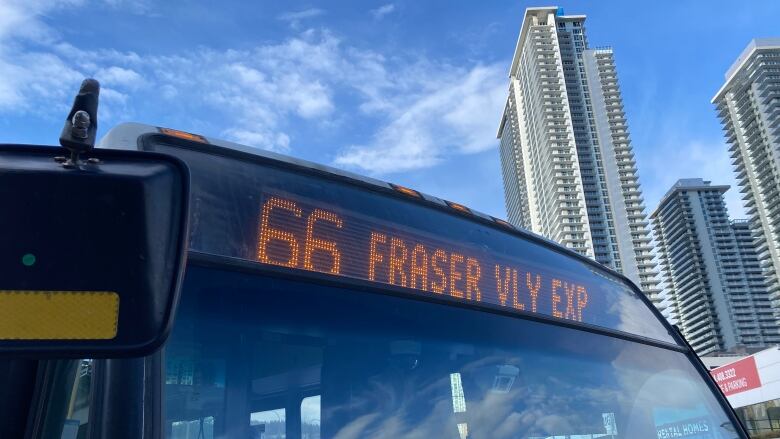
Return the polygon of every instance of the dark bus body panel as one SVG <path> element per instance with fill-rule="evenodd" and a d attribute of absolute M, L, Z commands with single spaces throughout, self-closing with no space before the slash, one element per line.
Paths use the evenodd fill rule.
<path fill-rule="evenodd" d="M 574 260 L 557 246 L 542 245 L 517 237 L 498 224 L 459 214 L 403 196 L 393 191 L 376 191 L 318 173 L 307 173 L 300 169 L 288 169 L 278 162 L 254 161 L 250 156 L 232 157 L 230 151 L 202 145 L 189 146 L 160 137 L 146 137 L 144 148 L 175 155 L 189 164 L 192 173 L 191 250 L 310 271 L 330 273 L 335 269 L 332 252 L 314 251 L 308 265 L 304 255 L 309 238 L 332 242 L 338 248 L 340 263 L 337 275 L 405 287 L 413 287 L 425 296 L 434 296 L 459 302 L 488 303 L 523 313 L 529 313 L 621 331 L 667 343 L 681 345 L 666 322 L 658 316 L 635 286 L 596 263 Z M 422 255 L 416 262 L 428 259 L 423 276 L 413 276 L 416 245 Z M 312 228 L 311 218 L 318 212 L 334 213 L 340 222 L 320 221 Z M 469 262 L 473 262 L 473 283 L 469 285 Z M 265 228 L 282 237 L 263 235 Z M 391 266 L 394 255 L 398 257 L 396 267 Z M 277 200 L 276 210 L 266 209 Z M 268 250 L 263 256 L 263 244 Z"/>

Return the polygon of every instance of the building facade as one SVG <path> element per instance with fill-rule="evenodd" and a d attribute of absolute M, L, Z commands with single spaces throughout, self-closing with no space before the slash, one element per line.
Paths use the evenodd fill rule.
<path fill-rule="evenodd" d="M 753 39 L 726 74 L 726 81 L 712 100 L 724 129 L 738 183 L 756 246 L 757 254 L 766 281 L 776 318 L 780 323 L 780 208 L 780 38 Z"/>
<path fill-rule="evenodd" d="M 608 48 L 590 49 L 586 40 L 583 15 L 564 15 L 561 8 L 530 8 L 526 10 L 510 71 L 509 94 L 498 132 L 506 206 L 509 221 L 558 242 L 621 272 L 638 284 L 656 305 L 660 304 L 656 267 L 650 244 L 651 239 L 616 73 L 612 50 Z"/>
<path fill-rule="evenodd" d="M 729 287 L 735 297 L 744 299 L 740 302 L 736 302 L 737 307 L 734 314 L 738 324 L 738 328 L 742 329 L 739 342 L 743 345 L 750 348 L 762 348 L 768 346 L 780 344 L 780 327 L 777 323 L 775 308 L 772 302 L 760 261 L 755 240 L 753 235 L 750 221 L 746 219 L 731 220 L 731 228 L 735 238 L 736 248 L 741 270 L 737 275 L 726 279 L 731 283 Z"/>
<path fill-rule="evenodd" d="M 730 221 L 723 197 L 729 186 L 715 186 L 701 179 L 680 179 L 665 195 L 652 215 L 661 271 L 670 301 L 670 313 L 693 348 L 700 355 L 729 351 L 741 348 L 760 348 L 780 343 L 780 330 L 775 323 L 766 287 L 761 272 L 755 245 L 747 221 Z"/>

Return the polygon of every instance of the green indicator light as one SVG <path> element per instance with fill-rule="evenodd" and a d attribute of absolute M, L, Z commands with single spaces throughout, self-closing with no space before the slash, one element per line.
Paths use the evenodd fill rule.
<path fill-rule="evenodd" d="M 34 254 L 28 253 L 29 254 L 25 254 L 22 258 L 22 262 L 25 266 L 29 267 L 34 265 L 36 261 L 36 258 Z"/>

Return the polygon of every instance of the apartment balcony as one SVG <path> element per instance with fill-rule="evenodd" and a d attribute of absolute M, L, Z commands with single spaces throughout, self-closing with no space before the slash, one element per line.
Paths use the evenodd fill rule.
<path fill-rule="evenodd" d="M 776 137 L 774 138 L 780 137 L 780 125 L 778 125 L 767 129 L 769 130 L 767 131 L 772 135 Z"/>
<path fill-rule="evenodd" d="M 689 269 L 687 273 L 673 263 L 671 266 L 673 272 L 675 285 L 676 298 L 679 308 L 687 312 L 697 307 L 704 306 L 709 302 L 705 291 L 705 286 L 702 282 L 702 278 L 698 275 L 698 271 L 694 272 Z"/>
<path fill-rule="evenodd" d="M 766 200 L 771 200 L 778 196 L 777 183 L 773 177 L 775 177 L 770 173 L 763 173 L 766 177 L 757 179 L 760 186 L 759 193 Z M 768 163 L 766 166 L 769 167 Z"/>
<path fill-rule="evenodd" d="M 546 41 L 539 41 L 534 43 L 535 52 L 538 54 L 554 54 L 555 50 L 555 46 L 552 42 Z"/>
<path fill-rule="evenodd" d="M 766 209 L 770 214 L 773 219 L 773 224 L 778 219 L 776 215 L 780 214 L 780 199 L 777 197 L 769 198 L 766 204 Z"/>
<path fill-rule="evenodd" d="M 566 164 L 573 164 L 575 160 L 574 155 L 571 151 L 561 150 L 553 150 L 551 154 L 554 159 L 557 158 L 559 163 Z"/>
<path fill-rule="evenodd" d="M 607 114 L 610 124 L 624 124 L 626 123 L 626 119 L 625 114 L 623 111 L 608 111 Z"/>
<path fill-rule="evenodd" d="M 638 182 L 634 180 L 635 181 L 627 181 L 625 182 L 621 181 L 621 188 L 624 196 L 629 196 L 635 194 L 639 194 L 639 186 Z"/>
<path fill-rule="evenodd" d="M 538 69 L 543 68 L 555 69 L 555 71 L 557 71 L 557 67 L 558 65 L 555 59 L 556 58 L 546 58 L 539 60 L 535 63 L 535 67 L 538 72 Z"/>
<path fill-rule="evenodd" d="M 717 336 L 712 326 L 713 323 L 710 319 L 695 326 L 696 329 L 686 331 L 686 338 L 689 343 L 696 348 L 701 349 L 710 347 L 715 348 L 717 347 Z"/>
<path fill-rule="evenodd" d="M 700 328 L 708 326 L 713 321 L 709 315 L 711 310 L 708 303 L 699 303 L 695 306 L 683 306 L 678 299 L 678 307 L 681 315 L 685 315 L 688 319 L 688 323 L 692 326 Z"/>
<path fill-rule="evenodd" d="M 655 266 L 653 262 L 652 255 L 650 254 L 643 254 L 641 255 L 637 255 L 635 256 L 637 260 L 637 264 L 640 269 L 644 269 L 645 273 L 657 274 L 657 272 L 653 271 Z"/>
<path fill-rule="evenodd" d="M 566 113 L 565 108 L 563 107 L 559 107 L 545 106 L 544 109 L 544 113 L 552 115 L 556 115 L 560 117 L 558 118 L 563 118 L 563 117 Z"/>
<path fill-rule="evenodd" d="M 767 164 L 767 166 L 762 166 L 756 174 L 755 176 L 758 181 L 762 183 L 767 183 L 771 185 L 774 183 L 774 176 L 775 178 L 774 172 L 771 166 Z"/>
<path fill-rule="evenodd" d="M 625 201 L 627 215 L 630 223 L 632 225 L 642 226 L 645 222 L 649 221 L 647 216 L 644 212 L 644 206 L 640 204 L 633 204 L 625 200 L 624 196 L 624 203 Z"/>
<path fill-rule="evenodd" d="M 652 240 L 650 236 L 632 236 L 632 241 L 642 243 L 648 243 Z"/>
<path fill-rule="evenodd" d="M 724 137 L 725 137 L 727 143 L 732 144 L 736 144 L 737 138 L 736 132 L 733 130 L 729 130 L 724 133 Z"/>
<path fill-rule="evenodd" d="M 767 209 L 770 211 L 770 215 L 768 215 L 771 219 L 769 223 L 776 231 L 780 226 L 780 218 L 777 217 L 778 212 L 776 211 L 779 209 Z"/>
<path fill-rule="evenodd" d="M 780 82 L 769 82 L 762 87 L 757 94 L 758 98 L 763 98 L 773 94 L 780 91 Z"/>
<path fill-rule="evenodd" d="M 762 140 L 760 130 L 756 123 L 751 125 L 754 125 L 750 127 L 746 127 L 747 134 L 745 138 L 745 143 L 750 145 L 763 143 L 763 138 Z M 752 149 L 757 152 L 763 152 L 759 149 Z"/>
<path fill-rule="evenodd" d="M 566 241 L 573 244 L 580 244 L 584 247 L 587 244 L 589 240 L 583 237 L 584 238 L 567 238 Z"/>
<path fill-rule="evenodd" d="M 765 105 L 771 105 L 771 101 L 773 100 L 777 101 L 780 100 L 780 90 L 775 90 L 771 92 L 766 94 L 762 97 L 758 97 L 757 100 L 760 104 Z"/>
<path fill-rule="evenodd" d="M 610 127 L 610 128 L 616 130 L 623 130 L 627 129 L 625 117 L 615 117 L 609 114 L 608 115 Z"/>
<path fill-rule="evenodd" d="M 769 121 L 767 125 L 770 128 L 775 128 L 780 126 L 780 105 L 774 105 L 766 114 L 766 120 Z"/>
<path fill-rule="evenodd" d="M 744 179 L 746 182 L 748 177 L 746 168 L 741 160 L 740 159 L 738 163 L 732 162 L 732 166 L 733 165 L 735 169 L 734 170 L 736 173 L 736 180 L 740 180 Z"/>
<path fill-rule="evenodd" d="M 676 276 L 676 281 L 675 290 L 677 298 L 678 306 L 681 310 L 685 310 L 687 311 L 692 308 L 698 306 L 704 306 L 705 301 L 701 293 L 701 286 L 693 284 L 688 280 L 684 283 L 680 276 Z M 692 280 L 699 281 L 694 276 Z"/>
<path fill-rule="evenodd" d="M 734 102 L 734 111 L 737 118 L 741 118 L 743 115 L 752 113 L 752 103 L 747 93 L 743 93 L 738 100 Z"/>
<path fill-rule="evenodd" d="M 749 133 L 756 129 L 758 124 L 756 119 L 757 114 L 751 110 L 751 111 L 738 115 L 736 121 L 739 125 L 741 129 L 742 133 Z"/>
<path fill-rule="evenodd" d="M 755 207 L 755 200 L 752 199 L 753 195 L 749 186 L 749 181 L 747 175 L 745 175 L 744 178 L 737 178 L 737 191 L 743 195 L 739 198 L 743 201 L 743 205 L 747 210 L 751 207 Z"/>
<path fill-rule="evenodd" d="M 735 105 L 741 105 L 744 101 L 748 99 L 749 96 L 748 89 L 743 86 L 736 89 L 732 89 L 732 96 L 733 96 L 732 100 Z"/>
<path fill-rule="evenodd" d="M 720 100 L 716 105 L 716 113 L 719 118 L 725 118 L 730 117 L 729 107 L 728 106 L 725 102 L 725 100 Z"/>

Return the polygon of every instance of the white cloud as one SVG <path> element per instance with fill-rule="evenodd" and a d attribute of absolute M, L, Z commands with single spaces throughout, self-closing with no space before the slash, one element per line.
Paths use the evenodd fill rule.
<path fill-rule="evenodd" d="M 129 12 L 138 15 L 148 15 L 152 16 L 155 15 L 153 12 L 152 0 L 102 0 L 104 4 L 112 8 Z"/>
<path fill-rule="evenodd" d="M 57 32 L 45 23 L 41 18 L 51 11 L 60 9 L 77 7 L 83 4 L 85 0 L 1 0 L 0 5 L 0 51 L 3 47 L 3 43 L 8 44 L 9 38 L 22 39 L 39 43 L 49 43 L 57 39 Z"/>
<path fill-rule="evenodd" d="M 270 131 L 254 131 L 247 129 L 237 129 L 233 128 L 223 132 L 226 138 L 240 144 L 266 149 L 277 152 L 284 153 L 289 152 L 290 139 L 285 133 L 274 133 Z"/>
<path fill-rule="evenodd" d="M 317 8 L 312 8 L 304 10 L 295 12 L 289 12 L 278 15 L 278 19 L 285 21 L 299 20 L 309 18 L 315 17 L 324 14 L 324 10 Z"/>
<path fill-rule="evenodd" d="M 370 11 L 372 15 L 373 15 L 375 19 L 381 19 L 386 15 L 391 13 L 396 10 L 395 4 L 389 3 L 391 4 L 386 4 L 379 7 Z"/>
<path fill-rule="evenodd" d="M 48 53 L 32 52 L 20 54 L 9 58 L 0 53 L 0 75 L 3 79 L 0 83 L 0 111 L 12 111 L 16 113 L 57 111 L 70 105 L 72 98 L 69 94 L 75 88 L 74 84 L 78 84 L 85 77 L 77 68 L 68 64 L 55 55 Z"/>
<path fill-rule="evenodd" d="M 99 80 L 103 85 L 116 86 L 121 86 L 131 88 L 136 88 L 142 85 L 144 81 L 143 77 L 132 69 L 115 66 L 101 69 L 95 75 L 95 79 Z"/>
<path fill-rule="evenodd" d="M 111 62 L 124 63 L 138 55 L 131 53 L 119 55 L 117 51 L 109 50 L 90 52 L 82 51 L 63 41 L 57 31 L 47 24 L 45 18 L 59 10 L 78 7 L 84 5 L 84 0 L 0 0 L 0 78 L 0 111 L 11 111 L 16 114 L 34 113 L 48 117 L 52 115 L 66 112 L 72 100 L 73 94 L 85 76 L 97 74 L 104 77 L 104 92 L 109 102 L 127 102 L 127 95 L 109 88 L 113 86 L 127 87 L 139 85 L 142 81 L 139 75 L 131 69 L 112 65 Z M 98 69 L 98 60 L 104 65 Z M 100 112 L 105 115 L 103 108 Z"/>
<path fill-rule="evenodd" d="M 449 66 L 440 66 L 441 71 L 418 72 L 436 81 L 435 86 L 424 80 L 416 97 L 410 103 L 389 104 L 391 116 L 369 144 L 350 146 L 339 154 L 334 162 L 338 165 L 356 168 L 376 174 L 406 171 L 433 166 L 450 154 L 469 154 L 496 147 L 495 130 L 505 99 L 505 70 L 501 65 L 480 66 L 450 74 L 445 73 L 456 69 Z"/>
<path fill-rule="evenodd" d="M 256 147 L 285 152 L 294 149 L 299 125 L 333 127 L 335 121 L 353 120 L 368 127 L 367 139 L 332 154 L 335 164 L 378 174 L 426 168 L 454 154 L 472 154 L 495 146 L 494 131 L 504 101 L 504 68 L 496 65 L 464 68 L 426 60 L 425 56 L 386 58 L 381 54 L 347 45 L 327 30 L 307 30 L 285 40 L 242 50 L 215 50 L 202 47 L 182 53 L 166 55 L 139 54 L 108 49 L 82 50 L 63 39 L 39 20 L 39 15 L 79 0 L 32 3 L 38 8 L 24 8 L 21 3 L 1 4 L 17 18 L 5 18 L 5 44 L 0 49 L 0 113 L 26 111 L 44 117 L 60 118 L 72 101 L 73 94 L 83 77 L 94 76 L 103 83 L 101 119 L 110 124 L 120 120 L 144 119 L 159 110 L 157 102 L 164 98 L 171 120 L 185 122 L 176 128 L 197 131 L 205 126 L 218 136 Z M 16 30 L 21 23 L 39 23 L 40 32 L 51 38 L 34 44 Z M 311 9 L 281 15 L 279 19 L 291 22 L 321 15 L 323 10 Z M 338 102 L 350 101 L 350 108 L 338 108 Z M 216 117 L 195 118 L 212 111 Z"/>
<path fill-rule="evenodd" d="M 170 84 L 166 84 L 162 86 L 161 85 L 160 89 L 162 96 L 166 99 L 171 100 L 176 98 L 179 94 L 179 92 L 177 88 Z"/>
<path fill-rule="evenodd" d="M 300 28 L 301 21 L 323 15 L 325 12 L 324 10 L 317 8 L 310 8 L 304 10 L 293 12 L 288 12 L 278 15 L 277 18 L 278 20 L 286 22 L 294 29 Z"/>
<path fill-rule="evenodd" d="M 0 50 L 0 111 L 16 114 L 25 111 L 45 117 L 58 117 L 65 113 L 81 80 L 90 75 L 102 83 L 101 120 L 129 119 L 161 96 L 170 102 L 172 109 L 216 111 L 231 122 L 216 134 L 245 144 L 277 151 L 289 151 L 291 139 L 285 131 L 291 117 L 314 121 L 329 116 L 334 111 L 333 88 L 343 80 L 343 72 L 354 70 L 338 39 L 326 32 L 305 32 L 300 37 L 243 51 L 199 49 L 183 55 L 149 56 L 142 57 L 132 52 L 123 53 L 110 50 L 84 51 L 62 41 L 56 41 L 33 50 L 21 46 L 16 50 Z"/>

